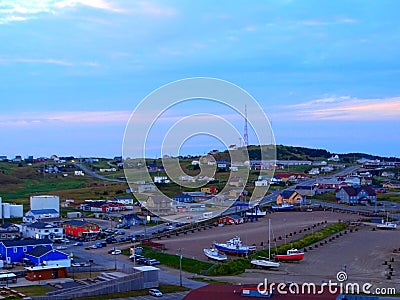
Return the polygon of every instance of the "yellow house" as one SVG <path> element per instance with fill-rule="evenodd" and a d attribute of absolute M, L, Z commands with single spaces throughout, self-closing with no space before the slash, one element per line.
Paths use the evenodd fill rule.
<path fill-rule="evenodd" d="M 302 202 L 303 198 L 300 194 L 295 191 L 293 191 L 285 190 L 277 196 L 276 201 L 276 202 L 278 205 L 282 205 L 284 201 L 285 202 L 291 204 L 298 204 Z"/>

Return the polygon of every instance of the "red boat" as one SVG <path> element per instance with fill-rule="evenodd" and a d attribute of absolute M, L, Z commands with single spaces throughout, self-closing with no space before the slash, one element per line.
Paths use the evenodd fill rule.
<path fill-rule="evenodd" d="M 292 248 L 292 249 L 287 250 L 287 253 L 285 254 L 279 255 L 275 255 L 275 257 L 277 260 L 284 261 L 299 261 L 303 259 L 304 257 L 304 252 L 300 251 L 297 249 Z"/>

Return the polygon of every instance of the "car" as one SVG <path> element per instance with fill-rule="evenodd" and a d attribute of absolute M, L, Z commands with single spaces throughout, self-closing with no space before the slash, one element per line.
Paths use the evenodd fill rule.
<path fill-rule="evenodd" d="M 62 245 L 58 246 L 55 248 L 58 250 L 63 250 L 67 249 L 67 247 Z"/>
<path fill-rule="evenodd" d="M 168 228 L 168 230 L 172 230 L 176 228 L 172 225 L 170 225 L 166 228 Z"/>
<path fill-rule="evenodd" d="M 149 266 L 155 265 L 159 265 L 160 263 L 161 262 L 155 259 L 150 259 L 146 261 L 145 264 Z"/>
<path fill-rule="evenodd" d="M 121 254 L 121 250 L 117 249 L 113 251 L 109 254 L 113 255 L 117 255 Z"/>
<path fill-rule="evenodd" d="M 107 241 L 105 242 L 109 244 L 116 243 L 117 243 L 117 239 L 114 237 L 107 237 L 105 241 Z"/>
<path fill-rule="evenodd" d="M 121 230 L 117 230 L 115 233 L 118 235 L 124 235 L 125 233 L 125 231 Z"/>
<path fill-rule="evenodd" d="M 157 297 L 161 297 L 163 296 L 162 292 L 157 289 L 150 289 L 149 291 L 149 295 Z"/>
<path fill-rule="evenodd" d="M 122 228 L 125 226 L 121 223 L 120 223 L 116 225 L 116 228 Z"/>
<path fill-rule="evenodd" d="M 94 249 L 97 249 L 98 248 L 97 245 L 93 245 L 88 248 Z"/>
<path fill-rule="evenodd" d="M 72 245 L 76 246 L 82 246 L 83 244 L 83 242 L 77 242 Z"/>

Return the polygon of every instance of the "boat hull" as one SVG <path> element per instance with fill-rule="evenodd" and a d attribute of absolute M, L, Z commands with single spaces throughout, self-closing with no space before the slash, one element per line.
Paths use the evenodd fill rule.
<path fill-rule="evenodd" d="M 227 256 L 224 254 L 218 253 L 217 251 L 213 251 L 209 249 L 203 249 L 203 251 L 206 257 L 213 260 L 218 261 L 225 261 L 227 260 Z"/>
<path fill-rule="evenodd" d="M 214 247 L 218 250 L 227 254 L 232 255 L 246 255 L 250 253 L 255 251 L 256 250 L 255 246 L 254 248 L 250 246 L 245 248 L 233 248 L 218 244 L 214 244 Z"/>
<path fill-rule="evenodd" d="M 251 263 L 252 265 L 263 268 L 277 268 L 281 265 L 280 264 L 279 262 L 275 262 L 267 260 L 259 259 L 254 259 L 256 260 L 252 260 Z"/>
<path fill-rule="evenodd" d="M 284 261 L 288 262 L 293 261 L 299 261 L 303 260 L 304 256 L 304 253 L 297 253 L 299 254 L 295 254 L 287 255 L 288 254 L 280 255 L 275 255 L 275 258 L 280 261 Z"/>
<path fill-rule="evenodd" d="M 283 206 L 271 206 L 271 209 L 274 211 L 289 211 L 294 210 L 294 206 L 292 205 L 287 205 Z"/>

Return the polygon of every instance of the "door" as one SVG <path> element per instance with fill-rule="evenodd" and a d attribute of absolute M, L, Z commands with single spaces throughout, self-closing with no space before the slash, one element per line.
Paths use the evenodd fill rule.
<path fill-rule="evenodd" d="M 51 276 L 55 279 L 58 278 L 58 269 L 54 269 L 53 272 L 53 276 Z"/>

